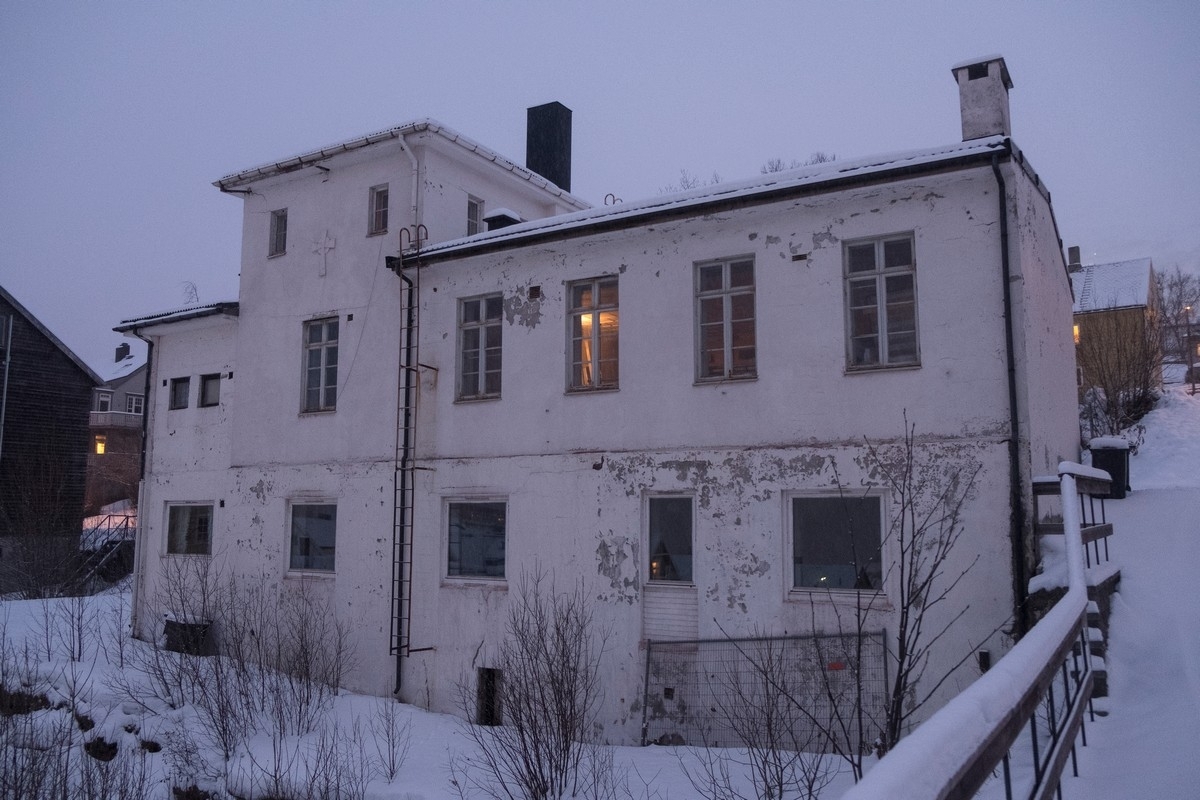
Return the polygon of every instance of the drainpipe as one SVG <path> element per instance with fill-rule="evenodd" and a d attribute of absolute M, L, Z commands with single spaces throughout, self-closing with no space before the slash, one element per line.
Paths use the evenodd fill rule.
<path fill-rule="evenodd" d="M 395 510 L 399 517 L 394 523 L 410 541 L 400 543 L 399 555 L 403 560 L 406 544 L 411 558 L 414 525 L 408 524 L 414 512 L 409 501 L 411 460 L 410 453 L 412 444 L 411 437 L 414 410 L 412 399 L 413 391 L 412 378 L 415 367 L 413 362 L 416 297 L 414 283 L 402 270 L 397 262 L 395 272 L 403 282 L 407 296 L 404 327 L 405 342 L 402 351 L 400 374 L 402 400 L 400 413 L 401 435 L 400 457 L 398 462 L 400 507 Z M 402 685 L 402 663 L 404 656 L 402 647 L 397 649 L 395 671 L 395 693 L 399 695 Z M 399 622 L 406 621 L 411 629 L 411 579 L 408 583 L 409 601 L 408 615 L 404 615 L 399 607 L 394 610 Z M 403 590 L 404 581 L 400 580 L 401 590 L 395 600 L 398 606 L 405 601 Z M 411 631 L 396 631 L 400 635 L 411 635 Z M 406 568 L 402 562 L 398 567 L 402 571 Z"/>
<path fill-rule="evenodd" d="M 1019 637 L 1028 630 L 1026 614 L 1027 585 L 1024 528 L 1025 515 L 1020 463 L 1018 393 L 1016 369 L 1010 259 L 1008 237 L 1008 215 L 1006 185 L 999 167 L 999 155 L 992 154 L 992 168 L 998 187 L 1001 259 L 1005 329 L 1010 435 L 1009 439 L 1010 521 L 1010 535 L 1012 542 L 1013 566 L 1014 628 Z M 1010 144 L 1006 140 L 1006 148 L 1011 153 Z"/>
<path fill-rule="evenodd" d="M 147 344 L 147 353 L 143 400 L 142 438 L 140 455 L 137 529 L 135 535 L 134 569 L 131 596 L 131 628 L 135 636 L 138 629 L 139 594 L 140 584 L 143 572 L 142 563 L 144 556 L 143 535 L 145 514 L 144 503 L 144 493 L 147 459 L 148 425 L 151 407 L 151 399 L 154 345 L 152 340 L 142 336 L 138 329 L 133 329 L 132 334 Z"/>
<path fill-rule="evenodd" d="M 418 160 L 407 141 L 405 136 L 401 134 L 400 139 L 403 152 L 408 156 L 411 164 L 411 212 L 412 224 L 415 226 L 420 224 L 419 213 L 418 191 L 419 179 L 419 165 Z"/>

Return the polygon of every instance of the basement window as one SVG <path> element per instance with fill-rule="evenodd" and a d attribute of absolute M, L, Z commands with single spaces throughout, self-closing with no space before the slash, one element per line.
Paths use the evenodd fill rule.
<path fill-rule="evenodd" d="M 505 575 L 506 502 L 449 502 L 448 507 L 448 550 L 447 575 L 451 577 L 503 579 Z"/>
<path fill-rule="evenodd" d="M 648 498 L 647 505 L 648 531 L 649 575 L 650 581 L 691 582 L 693 578 L 693 500 L 691 496 L 657 496 Z"/>
<path fill-rule="evenodd" d="M 821 496 L 793 496 L 789 505 L 791 518 L 793 558 L 793 587 L 799 589 L 847 590 L 878 590 L 882 588 L 881 545 L 881 499 L 876 496 L 849 496 L 833 494 Z"/>
<path fill-rule="evenodd" d="M 211 541 L 213 508 L 211 504 L 179 504 L 168 507 L 167 553 L 178 555 L 211 555 Z"/>
<path fill-rule="evenodd" d="M 498 726 L 502 724 L 502 671 L 494 668 L 480 668 L 478 672 L 477 685 L 477 724 L 487 726 Z"/>

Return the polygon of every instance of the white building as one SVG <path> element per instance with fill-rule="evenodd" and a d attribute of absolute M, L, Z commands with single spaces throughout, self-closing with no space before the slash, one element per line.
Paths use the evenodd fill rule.
<path fill-rule="evenodd" d="M 648 669 L 649 642 L 831 633 L 860 603 L 869 603 L 871 631 L 895 631 L 897 606 L 888 525 L 898 510 L 868 452 L 867 441 L 889 448 L 915 425 L 921 462 L 936 480 L 978 472 L 950 573 L 973 567 L 943 620 L 963 612 L 930 674 L 979 650 L 996 660 L 1006 648 L 1033 564 L 1030 478 L 1078 456 L 1070 288 L 1048 193 L 1008 134 L 1008 70 L 998 56 L 954 67 L 962 101 L 963 141 L 945 147 L 809 167 L 596 210 L 429 122 L 232 176 L 217 185 L 247 194 L 240 303 L 121 326 L 154 342 L 154 386 L 140 556 L 139 629 L 147 635 L 158 622 L 153 586 L 164 564 L 197 547 L 216 561 L 276 584 L 315 583 L 355 625 L 359 663 L 349 685 L 444 711 L 459 711 L 457 684 L 493 686 L 509 597 L 521 576 L 542 569 L 562 588 L 582 583 L 609 635 L 604 658 L 604 735 L 625 743 L 686 727 L 690 689 Z M 371 199 L 382 184 L 403 222 L 424 223 L 431 236 L 371 236 Z M 466 237 L 470 198 L 526 222 Z M 944 689 L 951 692 L 977 675 L 980 661 L 970 657 Z M 221 393 L 215 406 L 199 408 L 205 385 Z M 850 518 L 853 536 L 822 535 Z"/>
<path fill-rule="evenodd" d="M 162 577 L 186 559 L 208 559 L 217 571 L 250 577 L 273 591 L 300 587 L 329 601 L 343 621 L 353 626 L 358 668 L 348 679 L 354 689 L 385 695 L 394 689 L 395 671 L 392 649 L 393 535 L 403 308 L 402 285 L 386 267 L 386 257 L 399 255 L 403 233 L 434 242 L 482 230 L 493 208 L 527 220 L 587 207 L 565 189 L 434 121 L 426 119 L 230 175 L 214 185 L 243 199 L 244 217 L 239 301 L 222 303 L 123 322 L 117 329 L 150 341 L 153 396 L 148 403 L 148 437 L 137 567 L 136 631 L 146 638 L 160 633 L 164 608 Z M 556 103 L 530 110 L 531 164 L 569 187 L 569 172 L 555 172 L 564 155 L 533 140 L 545 127 L 558 134 L 569 160 L 570 111 Z"/>

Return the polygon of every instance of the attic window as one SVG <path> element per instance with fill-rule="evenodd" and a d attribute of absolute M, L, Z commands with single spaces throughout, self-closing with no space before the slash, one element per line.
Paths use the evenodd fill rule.
<path fill-rule="evenodd" d="M 984 63 L 970 65 L 967 69 L 967 74 L 968 80 L 976 80 L 986 78 L 988 75 L 988 66 L 986 62 Z"/>

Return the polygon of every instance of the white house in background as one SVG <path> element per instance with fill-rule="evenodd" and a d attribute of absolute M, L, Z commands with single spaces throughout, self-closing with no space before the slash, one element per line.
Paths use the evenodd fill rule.
<path fill-rule="evenodd" d="M 329 601 L 339 618 L 353 627 L 359 668 L 347 680 L 354 689 L 385 695 L 395 689 L 393 586 L 400 359 L 404 330 L 402 287 L 384 261 L 399 254 L 404 234 L 431 243 L 482 231 L 494 208 L 515 219 L 534 219 L 588 207 L 569 193 L 570 110 L 556 103 L 529 110 L 529 168 L 522 167 L 431 119 L 415 122 L 226 176 L 214 185 L 245 203 L 239 300 L 124 321 L 117 329 L 151 343 L 148 436 L 136 570 L 135 631 L 144 638 L 160 634 L 165 607 L 160 582 L 173 565 L 201 556 L 223 573 L 239 574 L 280 592 L 301 586 Z"/>
<path fill-rule="evenodd" d="M 1071 321 L 1072 294 L 1048 193 L 1009 135 L 1007 66 L 997 56 L 954 67 L 962 104 L 963 142 L 939 148 L 817 165 L 644 201 L 582 211 L 405 252 L 398 273 L 418 286 L 416 438 L 408 477 L 415 482 L 407 649 L 401 656 L 401 697 L 443 711 L 458 710 L 455 682 L 477 674 L 483 717 L 505 628 L 506 606 L 521 575 L 543 569 L 562 587 L 583 582 L 598 623 L 610 632 L 603 660 L 605 736 L 616 741 L 694 736 L 696 717 L 713 717 L 690 683 L 705 667 L 683 655 L 670 667 L 646 661 L 654 642 L 835 633 L 860 601 L 871 605 L 869 630 L 896 631 L 895 549 L 884 533 L 898 509 L 867 453 L 866 441 L 890 447 L 915 425 L 920 462 L 943 481 L 981 467 L 948 575 L 975 563 L 953 602 L 925 623 L 933 630 L 960 611 L 964 616 L 938 648 L 930 675 L 979 650 L 996 660 L 1008 648 L 1034 560 L 1030 479 L 1078 456 Z M 949 695 L 978 675 L 987 657 L 969 658 L 942 690 Z M 831 533 L 848 519 L 852 537 Z"/>

